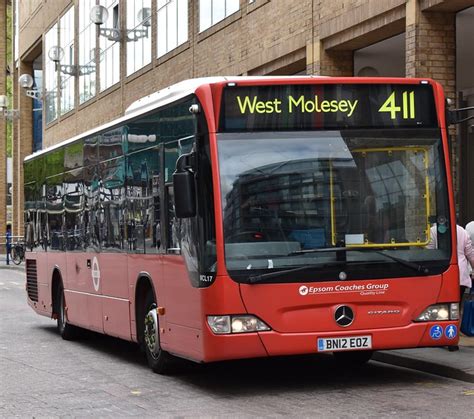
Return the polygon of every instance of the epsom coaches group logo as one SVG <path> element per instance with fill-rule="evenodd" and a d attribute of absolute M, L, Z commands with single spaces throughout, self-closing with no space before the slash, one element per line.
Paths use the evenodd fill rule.
<path fill-rule="evenodd" d="M 301 296 L 314 295 L 334 294 L 355 293 L 366 296 L 371 295 L 381 295 L 386 293 L 390 287 L 388 283 L 378 282 L 374 282 L 372 283 L 347 283 L 334 285 L 323 285 L 309 286 L 303 285 L 299 286 L 298 291 Z"/>

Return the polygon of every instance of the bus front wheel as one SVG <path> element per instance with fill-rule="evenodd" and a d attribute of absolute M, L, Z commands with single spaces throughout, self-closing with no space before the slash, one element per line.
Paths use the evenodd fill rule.
<path fill-rule="evenodd" d="M 172 355 L 162 350 L 160 344 L 160 333 L 159 322 L 156 304 L 153 295 L 150 291 L 145 300 L 145 306 L 143 322 L 143 344 L 147 360 L 149 365 L 154 372 L 160 374 L 166 374 L 171 372 Z"/>
<path fill-rule="evenodd" d="M 66 307 L 64 292 L 64 287 L 63 289 L 62 283 L 58 288 L 58 294 L 57 296 L 59 304 L 58 310 L 57 321 L 57 329 L 59 333 L 64 340 L 73 340 L 76 336 L 76 327 L 72 325 L 67 322 Z"/>

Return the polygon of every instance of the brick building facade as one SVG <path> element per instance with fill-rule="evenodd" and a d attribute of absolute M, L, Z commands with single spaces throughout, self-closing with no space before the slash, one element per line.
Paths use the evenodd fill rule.
<path fill-rule="evenodd" d="M 18 46 L 15 80 L 22 74 L 41 74 L 44 90 L 48 80 L 48 68 L 53 69 L 58 85 L 43 95 L 42 147 L 50 146 L 122 115 L 132 102 L 163 87 L 188 78 L 217 75 L 319 74 L 333 76 L 364 75 L 356 72 L 358 52 L 396 36 L 403 36 L 404 42 L 400 48 L 405 72 L 398 76 L 430 77 L 442 83 L 449 98 L 459 98 L 459 89 L 456 85 L 459 42 L 456 24 L 457 14 L 468 11 L 468 18 L 474 24 L 474 0 L 336 0 L 330 1 L 300 0 L 227 0 L 223 10 L 215 8 L 207 17 L 204 4 L 217 7 L 219 1 L 180 0 L 167 3 L 159 0 L 124 1 L 110 0 L 100 2 L 108 7 L 110 21 L 119 29 L 134 27 L 129 9 L 139 4 L 150 8 L 150 24 L 135 27 L 147 30 L 147 40 L 134 43 L 123 38 L 117 41 L 104 41 L 94 26 L 88 29 L 89 15 L 87 7 L 96 4 L 96 0 L 16 0 Z M 22 112 L 14 131 L 14 231 L 17 235 L 22 229 L 22 159 L 33 151 L 35 126 L 33 101 L 16 82 L 15 89 L 15 106 Z M 474 135 L 467 129 L 465 133 L 452 131 L 456 140 L 452 148 L 458 205 L 462 222 L 474 218 L 474 180 L 467 169 L 467 158 L 473 158 L 473 146 L 467 144 L 467 138 Z M 64 47 L 70 52 L 67 65 L 93 68 L 93 74 L 63 77 L 61 63 L 53 67 L 48 56 L 52 38 L 61 44 L 67 38 L 73 40 Z M 172 31 L 160 32 L 164 7 L 176 7 L 177 17 L 177 41 L 164 51 L 161 42 L 166 38 L 167 46 L 174 35 Z M 390 60 L 390 50 L 373 58 L 372 71 L 382 61 Z M 91 62 L 84 65 L 84 47 L 90 45 Z M 466 92 L 474 101 L 474 82 L 471 71 L 470 85 Z M 69 38 L 64 29 L 67 16 L 72 16 Z M 111 84 L 110 61 L 117 78 Z M 181 21 L 184 6 L 187 18 L 185 29 Z M 88 30 L 92 31 L 92 39 L 83 36 Z M 166 20 L 166 28 L 173 27 L 170 20 Z M 45 113 L 55 111 L 51 119 Z M 393 75 L 378 71 L 378 75 Z M 132 62 L 137 68 L 129 69 Z"/>

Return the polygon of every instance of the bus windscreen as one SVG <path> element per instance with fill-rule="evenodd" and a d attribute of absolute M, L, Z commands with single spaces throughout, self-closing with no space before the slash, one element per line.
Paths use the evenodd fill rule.
<path fill-rule="evenodd" d="M 224 132 L 299 130 L 358 128 L 409 128 L 416 127 L 433 128 L 438 126 L 432 86 L 428 84 L 294 84 L 290 85 L 230 86 L 224 88 L 219 131 Z"/>

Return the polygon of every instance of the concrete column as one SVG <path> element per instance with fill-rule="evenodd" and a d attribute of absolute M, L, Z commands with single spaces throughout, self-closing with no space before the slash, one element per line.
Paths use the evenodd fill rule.
<path fill-rule="evenodd" d="M 455 13 L 422 11 L 418 0 L 408 0 L 406 6 L 406 77 L 412 77 L 431 78 L 442 84 L 447 98 L 456 99 L 455 82 L 456 46 L 455 37 Z M 456 199 L 459 189 L 459 160 L 456 141 L 455 128 L 449 130 L 452 143 L 451 152 L 452 172 Z"/>
<path fill-rule="evenodd" d="M 407 3 L 406 32 L 406 77 L 427 77 L 435 79 L 443 85 L 446 96 L 454 98 L 455 90 L 455 14 L 447 12 L 420 12 L 418 1 L 410 0 Z"/>
<path fill-rule="evenodd" d="M 316 38 L 314 43 L 307 43 L 307 74 L 311 74 L 325 76 L 353 76 L 353 51 L 339 50 L 326 50 L 322 41 Z"/>

